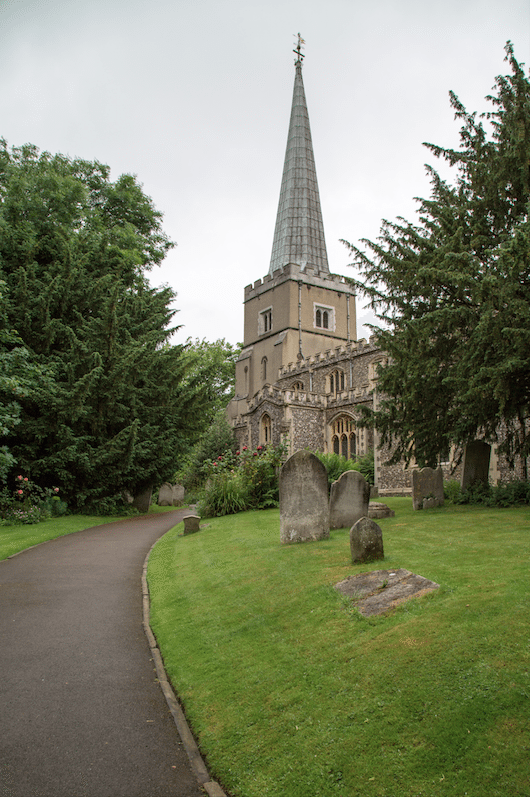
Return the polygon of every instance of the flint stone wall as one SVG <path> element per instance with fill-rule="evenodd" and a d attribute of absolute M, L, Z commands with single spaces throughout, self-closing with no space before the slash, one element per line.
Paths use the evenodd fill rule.
<path fill-rule="evenodd" d="M 429 498 L 434 500 L 429 503 L 429 507 L 436 506 L 442 506 L 444 503 L 443 480 L 443 472 L 441 467 L 434 469 L 427 467 L 420 470 L 412 470 L 412 491 L 413 509 L 418 510 L 424 508 L 424 499 Z"/>
<path fill-rule="evenodd" d="M 362 474 L 356 471 L 346 471 L 331 485 L 330 504 L 330 529 L 350 528 L 363 517 L 368 516 L 368 508 L 370 497 L 370 486 Z"/>
<path fill-rule="evenodd" d="M 279 482 L 280 520 L 280 538 L 282 543 L 290 543 L 321 539 L 329 537 L 329 516 L 327 471 L 325 467 L 315 455 L 308 451 L 298 451 L 289 457 L 281 468 Z"/>

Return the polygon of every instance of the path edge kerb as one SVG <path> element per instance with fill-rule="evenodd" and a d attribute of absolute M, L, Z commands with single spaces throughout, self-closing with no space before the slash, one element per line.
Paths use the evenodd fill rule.
<path fill-rule="evenodd" d="M 200 786 L 205 790 L 209 797 L 228 797 L 219 784 L 211 779 L 194 737 L 188 724 L 184 713 L 170 683 L 165 670 L 162 656 L 154 634 L 150 626 L 150 597 L 147 579 L 148 560 L 158 540 L 151 547 L 144 561 L 142 575 L 143 625 L 155 667 L 158 680 L 191 765 L 192 770 L 196 777 Z"/>

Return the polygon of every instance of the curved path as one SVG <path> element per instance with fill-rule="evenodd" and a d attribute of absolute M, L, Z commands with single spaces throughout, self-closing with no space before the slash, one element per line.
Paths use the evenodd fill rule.
<path fill-rule="evenodd" d="M 197 797 L 203 795 L 156 677 L 152 655 L 143 629 L 141 576 L 145 557 L 156 540 L 182 519 L 185 509 L 99 526 L 51 541 L 0 562 L 0 713 L 1 721 L 0 762 L 0 797 Z"/>

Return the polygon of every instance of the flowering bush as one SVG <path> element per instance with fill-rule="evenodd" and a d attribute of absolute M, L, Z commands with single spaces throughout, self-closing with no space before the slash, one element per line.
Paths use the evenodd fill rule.
<path fill-rule="evenodd" d="M 20 473 L 15 480 L 15 489 L 10 492 L 5 487 L 0 496 L 1 513 L 4 525 L 10 525 L 33 524 L 38 523 L 52 516 L 59 516 L 65 514 L 68 505 L 58 496 L 60 491 L 58 487 L 42 488 Z"/>
<path fill-rule="evenodd" d="M 268 508 L 278 506 L 279 499 L 278 476 L 280 467 L 287 453 L 287 445 L 281 444 L 277 446 L 259 446 L 251 452 L 246 445 L 236 452 L 229 450 L 215 460 L 206 460 L 203 466 L 203 474 L 206 484 L 199 503 L 199 513 L 211 517 L 235 513 L 243 510 Z"/>

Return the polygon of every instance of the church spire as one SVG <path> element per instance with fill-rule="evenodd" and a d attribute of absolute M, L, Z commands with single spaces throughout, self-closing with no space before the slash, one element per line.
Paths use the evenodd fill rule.
<path fill-rule="evenodd" d="M 296 49 L 295 77 L 292 106 L 287 144 L 269 273 L 271 275 L 288 263 L 296 263 L 304 268 L 308 266 L 321 273 L 329 274 L 329 270 L 309 121 L 302 76 L 302 61 L 304 57 L 301 51 L 303 40 L 298 33 L 298 45 Z"/>

